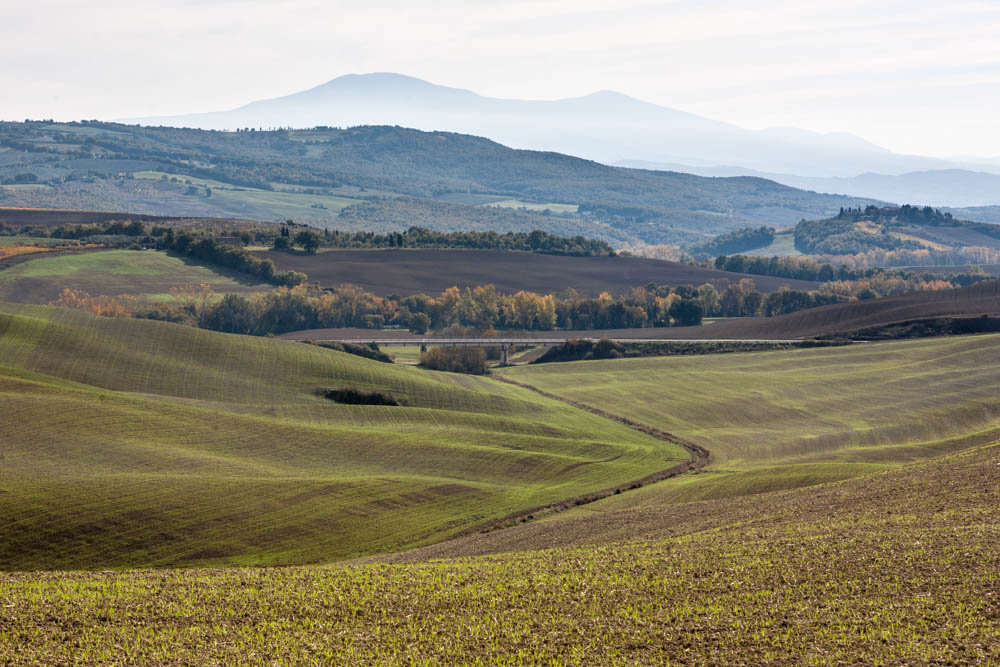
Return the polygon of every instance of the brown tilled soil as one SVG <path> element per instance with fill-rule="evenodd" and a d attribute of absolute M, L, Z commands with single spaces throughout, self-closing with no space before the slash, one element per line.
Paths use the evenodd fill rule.
<path fill-rule="evenodd" d="M 720 288 L 744 278 L 752 279 L 759 290 L 770 292 L 786 285 L 793 289 L 815 289 L 819 284 L 814 282 L 717 271 L 675 262 L 633 257 L 574 257 L 510 251 L 472 250 L 401 249 L 397 250 L 335 250 L 309 255 L 268 251 L 257 253 L 273 260 L 280 270 L 293 270 L 306 273 L 310 279 L 328 288 L 349 282 L 382 296 L 423 293 L 435 295 L 452 286 L 464 287 L 493 284 L 502 292 L 511 293 L 523 290 L 541 293 L 557 293 L 572 287 L 584 296 L 595 296 L 605 291 L 619 294 L 651 282 L 660 285 L 702 284 L 711 283 Z"/>

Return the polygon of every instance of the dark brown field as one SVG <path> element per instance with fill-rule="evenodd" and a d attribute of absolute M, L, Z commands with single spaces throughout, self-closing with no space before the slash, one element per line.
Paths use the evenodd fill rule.
<path fill-rule="evenodd" d="M 461 287 L 494 284 L 501 292 L 512 293 L 523 290 L 541 293 L 552 293 L 571 288 L 586 296 L 596 296 L 602 292 L 621 293 L 652 282 L 658 285 L 702 284 L 711 283 L 721 287 L 744 278 L 752 279 L 759 290 L 770 292 L 786 285 L 794 289 L 815 289 L 818 284 L 814 282 L 716 271 L 680 263 L 633 257 L 577 257 L 483 250 L 450 250 L 407 249 L 403 250 L 338 250 L 309 255 L 268 252 L 258 253 L 273 260 L 280 270 L 294 270 L 306 273 L 311 280 L 329 288 L 344 283 L 354 284 L 380 295 L 437 294 L 452 286 Z"/>

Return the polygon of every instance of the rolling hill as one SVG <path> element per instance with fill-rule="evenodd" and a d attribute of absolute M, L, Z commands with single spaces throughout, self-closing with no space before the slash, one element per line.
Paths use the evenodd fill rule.
<path fill-rule="evenodd" d="M 0 122 L 0 179 L 4 205 L 121 210 L 169 215 L 257 218 L 274 221 L 290 217 L 327 226 L 336 223 L 339 211 L 369 198 L 404 195 L 425 198 L 487 196 L 483 203 L 512 200 L 548 206 L 564 205 L 565 236 L 576 222 L 581 234 L 599 221 L 622 234 L 652 243 L 695 238 L 760 222 L 783 224 L 833 215 L 842 207 L 865 206 L 870 200 L 812 193 L 756 178 L 705 178 L 687 174 L 622 169 L 556 153 L 512 149 L 476 136 L 381 126 L 262 132 L 221 132 L 89 122 L 68 124 Z"/>
<path fill-rule="evenodd" d="M 718 448 L 715 470 L 654 484 L 538 520 L 380 559 L 394 561 L 342 566 L 1 574 L 6 618 L 16 619 L 0 637 L 0 656 L 12 664 L 77 662 L 238 663 L 275 655 L 298 662 L 427 662 L 661 664 L 707 658 L 714 664 L 891 663 L 987 664 L 1000 656 L 1000 607 L 995 597 L 995 573 L 1000 564 L 1000 509 L 995 356 L 1000 337 L 892 343 L 876 347 L 734 355 L 723 369 L 702 359 L 589 362 L 507 371 L 521 379 L 684 431 Z M 830 402 L 823 401 L 832 373 L 839 382 Z M 772 382 L 773 372 L 792 384 Z M 775 473 L 793 466 L 797 475 Z"/>
<path fill-rule="evenodd" d="M 4 570 L 299 563 L 336 560 L 435 541 L 507 515 L 637 479 L 688 460 L 684 449 L 531 392 L 485 379 L 399 367 L 313 346 L 259 338 L 224 335 L 166 323 L 93 317 L 80 312 L 45 307 L 2 305 L 0 309 L 0 389 L 5 411 L 0 426 L 0 567 Z M 316 389 L 347 387 L 387 393 L 405 404 L 401 407 L 341 405 L 316 395 Z"/>
<path fill-rule="evenodd" d="M 843 176 L 811 176 L 787 173 L 775 173 L 737 167 L 699 166 L 688 164 L 660 163 L 637 160 L 627 160 L 614 164 L 630 168 L 676 171 L 711 177 L 753 176 L 775 181 L 789 186 L 818 192 L 842 194 L 897 202 L 940 207 L 979 208 L 987 209 L 1000 202 L 1000 174 L 996 168 L 986 171 L 969 168 L 950 168 L 924 169 L 917 171 L 878 173 L 870 171 Z M 992 214 L 990 222 L 1000 222 L 993 211 L 983 211 Z"/>
<path fill-rule="evenodd" d="M 0 265 L 0 301 L 45 305 L 58 298 L 65 288 L 84 291 L 93 296 L 118 296 L 123 294 L 144 297 L 155 301 L 172 299 L 170 290 L 205 284 L 217 293 L 243 293 L 272 290 L 274 286 L 253 281 L 244 274 L 223 271 L 160 252 L 123 250 L 99 250 L 82 252 L 56 252 L 34 257 L 29 261 L 4 260 Z"/>

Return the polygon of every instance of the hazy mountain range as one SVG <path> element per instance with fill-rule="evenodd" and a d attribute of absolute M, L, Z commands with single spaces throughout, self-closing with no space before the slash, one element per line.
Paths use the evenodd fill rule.
<path fill-rule="evenodd" d="M 399 74 L 379 73 L 343 76 L 309 90 L 279 98 L 254 102 L 230 111 L 177 116 L 129 119 L 139 124 L 212 129 L 378 125 L 397 125 L 432 131 L 443 130 L 486 137 L 511 147 L 558 152 L 613 164 L 722 176 L 753 175 L 816 191 L 931 205 L 972 206 L 1000 203 L 1000 166 L 966 165 L 941 159 L 897 154 L 847 133 L 823 134 L 791 128 L 752 130 L 644 102 L 618 93 L 604 91 L 578 98 L 549 101 L 532 101 L 484 97 L 468 90 L 445 87 Z"/>
<path fill-rule="evenodd" d="M 633 168 L 682 172 L 711 177 L 752 176 L 771 180 L 794 187 L 823 193 L 838 194 L 939 207 L 973 207 L 995 205 L 1000 199 L 1000 174 L 958 168 L 908 172 L 896 175 L 866 172 L 852 177 L 814 177 L 783 173 L 771 173 L 737 167 L 707 167 L 636 160 L 619 161 L 618 166 Z"/>

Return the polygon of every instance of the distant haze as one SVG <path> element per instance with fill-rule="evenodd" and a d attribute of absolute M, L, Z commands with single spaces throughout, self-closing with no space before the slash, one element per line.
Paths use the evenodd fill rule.
<path fill-rule="evenodd" d="M 231 109 L 252 100 L 279 97 L 349 73 L 393 71 L 496 98 L 565 100 L 603 89 L 748 128 L 795 127 L 821 132 L 849 132 L 900 154 L 1000 157 L 995 111 L 1000 105 L 1000 64 L 996 36 L 1000 31 L 1000 3 L 989 0 L 764 0 L 756 3 L 743 0 L 624 0 L 612 3 L 593 0 L 474 0 L 334 2 L 325 1 L 125 0 L 5 2 L 0 21 L 2 116 L 6 118 L 108 119 Z"/>
<path fill-rule="evenodd" d="M 629 167 L 672 170 L 710 176 L 756 175 L 810 190 L 937 206 L 974 206 L 1000 203 L 1000 174 L 981 173 L 944 160 L 896 154 L 847 133 L 824 134 L 794 129 L 749 130 L 677 110 L 665 108 L 610 91 L 555 101 L 536 101 L 490 98 L 468 90 L 445 87 L 397 73 L 347 75 L 290 96 L 254 102 L 226 112 L 132 119 L 128 122 L 210 129 L 376 125 L 398 125 L 431 131 L 444 130 L 486 137 L 515 148 L 553 151 Z"/>

